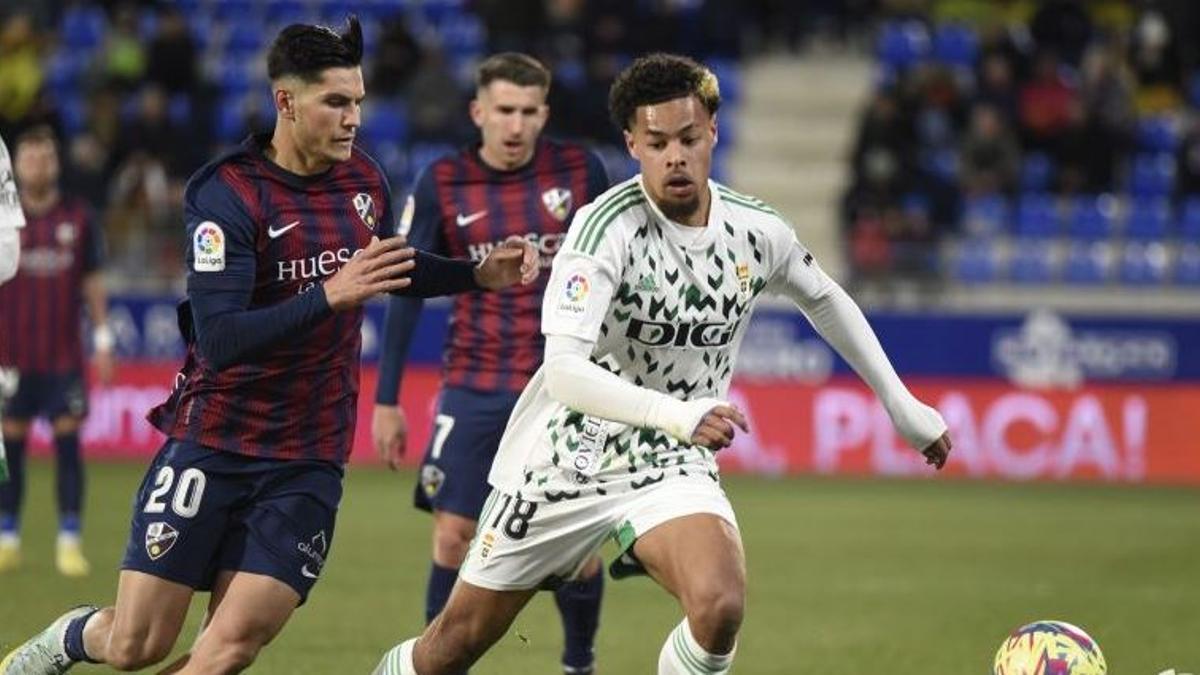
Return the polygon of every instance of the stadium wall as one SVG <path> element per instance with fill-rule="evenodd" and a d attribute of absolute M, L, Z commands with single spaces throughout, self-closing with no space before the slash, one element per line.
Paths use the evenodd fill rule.
<path fill-rule="evenodd" d="M 881 314 L 870 317 L 884 345 L 916 394 L 939 409 L 951 428 L 955 447 L 948 473 L 970 478 L 1200 484 L 1200 320 L 1061 316 L 1042 311 L 1024 315 Z M 770 308 L 757 314 L 743 343 L 731 398 L 746 410 L 753 429 L 720 455 L 726 470 L 772 474 L 806 473 L 925 477 L 931 470 L 896 436 L 884 411 L 868 390 L 795 312 Z M 90 390 L 91 411 L 83 432 L 88 455 L 94 458 L 146 458 L 157 449 L 162 437 L 143 420 L 147 410 L 165 398 L 174 379 L 182 351 L 175 325 L 173 301 L 157 298 L 117 298 L 111 311 L 123 360 L 115 384 Z M 409 459 L 416 462 L 428 438 L 439 381 L 438 366 L 448 304 L 431 304 L 421 320 L 402 397 L 411 427 Z M 383 306 L 370 306 L 364 326 L 364 364 L 353 462 L 374 462 L 369 425 Z M 47 428 L 35 428 L 34 453 L 46 453 Z"/>

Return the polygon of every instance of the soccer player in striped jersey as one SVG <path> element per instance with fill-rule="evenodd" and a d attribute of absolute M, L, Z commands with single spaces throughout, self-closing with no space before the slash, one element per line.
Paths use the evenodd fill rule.
<path fill-rule="evenodd" d="M 195 590 L 211 590 L 206 621 L 189 654 L 167 668 L 178 673 L 236 673 L 248 667 L 304 600 L 320 575 L 332 545 L 343 470 L 354 433 L 363 302 L 379 293 L 400 291 L 425 296 L 529 283 L 537 272 L 535 250 L 524 241 L 508 241 L 479 263 L 416 252 L 395 234 L 388 184 L 378 165 L 354 144 L 365 94 L 361 69 L 362 30 L 354 18 L 344 36 L 324 27 L 295 24 L 284 29 L 272 44 L 267 60 L 277 118 L 273 134 L 253 137 L 196 172 L 185 194 L 189 305 L 180 324 L 194 326 L 194 339 L 174 394 L 151 414 L 151 421 L 168 436 L 135 497 L 131 533 L 121 571 L 115 608 L 74 608 L 7 656 L 0 666 L 2 675 L 60 673 L 79 661 L 104 662 L 119 670 L 136 670 L 160 661 L 172 650 Z"/>
<path fill-rule="evenodd" d="M 18 230 L 25 225 L 25 219 L 21 208 L 10 156 L 4 140 L 0 136 L 0 284 L 6 282 L 16 274 L 19 265 L 20 249 L 20 235 Z M 8 480 L 8 468 L 2 432 L 0 434 L 0 484 Z M 8 381 L 4 372 L 0 372 L 0 398 L 3 398 Z M 0 422 L 2 422 L 3 407 L 0 403 Z"/>
<path fill-rule="evenodd" d="M 482 141 L 435 161 L 419 176 L 401 219 L 401 228 L 412 246 L 450 256 L 480 259 L 509 236 L 523 237 L 539 248 L 541 267 L 549 268 L 576 208 L 594 199 L 608 187 L 604 166 L 594 154 L 578 144 L 547 139 L 540 135 L 548 115 L 546 99 L 551 82 L 550 72 L 532 56 L 504 52 L 483 60 L 476 73 L 477 91 L 469 109 Z M 433 514 L 433 552 L 425 604 L 427 623 L 440 612 L 455 581 L 490 488 L 486 480 L 504 427 L 521 391 L 541 364 L 544 341 L 539 327 L 544 281 L 495 293 L 465 293 L 455 297 L 444 357 L 444 385 L 439 398 L 435 426 L 421 466 L 414 505 Z M 381 454 L 395 465 L 404 452 L 408 424 L 397 401 L 403 365 L 422 305 L 418 298 L 392 297 L 389 305 L 373 424 L 374 439 Z M 567 581 L 554 591 L 567 639 L 562 659 L 565 673 L 593 672 L 593 641 L 598 624 L 603 578 L 597 557 L 578 580 Z"/>
<path fill-rule="evenodd" d="M 59 532 L 56 544 L 56 567 L 65 576 L 85 576 L 91 568 L 82 551 L 80 535 L 84 485 L 84 471 L 80 449 L 80 428 L 86 415 L 87 399 L 84 372 L 85 352 L 80 320 L 84 307 L 93 325 L 93 367 L 101 383 L 110 381 L 113 368 L 113 335 L 107 324 L 107 299 L 101 271 L 101 237 L 89 206 L 80 199 L 63 195 L 59 187 L 60 166 L 57 141 L 50 127 L 39 124 L 18 135 L 14 145 L 14 164 L 21 204 L 29 219 L 20 233 L 25 254 L 14 279 L 0 289 L 0 323 L 6 330 L 0 338 L 0 363 L 5 391 L 0 391 L 0 407 L 4 407 L 3 435 L 8 448 L 11 480 L 0 485 L 0 573 L 14 569 L 20 562 L 19 526 L 24 484 L 25 445 L 32 421 L 41 415 L 51 424 L 56 455 Z"/>
<path fill-rule="evenodd" d="M 709 70 L 685 57 L 658 54 L 637 59 L 617 78 L 610 93 L 610 110 L 642 172 L 580 210 L 556 259 L 544 299 L 542 329 L 547 336 L 545 363 L 522 394 L 503 437 L 489 480 L 495 489 L 481 515 L 480 528 L 445 609 L 420 637 L 402 643 L 387 653 L 375 672 L 385 675 L 445 675 L 469 666 L 501 637 L 541 583 L 570 573 L 610 537 L 622 552 L 610 569 L 615 576 L 646 573 L 678 599 L 686 618 L 665 639 L 656 669 L 660 675 L 724 674 L 731 668 L 745 603 L 745 561 L 733 509 L 721 488 L 715 453 L 732 442 L 737 428 L 746 429 L 744 414 L 726 400 L 737 349 L 757 298 L 766 290 L 791 299 L 877 393 L 902 437 L 940 469 L 951 445 L 941 415 L 915 398 L 900 381 L 860 310 L 798 241 L 791 225 L 767 204 L 709 180 L 720 98 L 717 80 Z"/>

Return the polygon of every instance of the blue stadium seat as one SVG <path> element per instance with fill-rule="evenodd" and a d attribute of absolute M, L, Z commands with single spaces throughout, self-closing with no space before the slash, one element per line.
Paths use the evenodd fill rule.
<path fill-rule="evenodd" d="M 974 30 L 968 26 L 955 23 L 948 23 L 939 27 L 936 32 L 933 44 L 933 53 L 936 60 L 946 65 L 970 68 L 975 65 L 978 55 L 978 38 Z"/>
<path fill-rule="evenodd" d="M 408 127 L 406 113 L 401 99 L 394 99 L 374 102 L 370 109 L 364 112 L 361 133 L 364 138 L 374 146 L 382 142 L 401 143 L 406 142 Z"/>
<path fill-rule="evenodd" d="M 1135 199 L 1130 203 L 1125 226 L 1125 234 L 1127 238 L 1146 241 L 1155 240 L 1162 240 L 1168 237 L 1170 232 L 1172 215 L 1170 202 L 1165 198 L 1151 198 L 1147 199 Z"/>
<path fill-rule="evenodd" d="M 62 119 L 63 129 L 69 137 L 81 132 L 86 127 L 87 117 L 87 104 L 83 97 L 77 93 L 58 98 L 58 111 Z"/>
<path fill-rule="evenodd" d="M 397 191 L 406 189 L 410 182 L 408 155 L 401 143 L 384 141 L 373 144 L 370 149 L 373 155 L 388 176 L 389 180 Z"/>
<path fill-rule="evenodd" d="M 443 48 L 451 58 L 472 58 L 480 56 L 486 49 L 486 36 L 484 26 L 478 17 L 469 14 L 448 16 L 436 25 L 441 36 Z"/>
<path fill-rule="evenodd" d="M 1120 278 L 1123 283 L 1134 285 L 1153 285 L 1165 283 L 1167 277 L 1168 259 L 1167 250 L 1164 244 L 1157 242 L 1130 242 L 1125 245 L 1122 255 L 1120 273 Z"/>
<path fill-rule="evenodd" d="M 107 20 L 103 9 L 98 5 L 72 5 L 64 11 L 60 26 L 60 37 L 65 48 L 76 51 L 89 51 L 99 46 L 103 39 L 107 28 Z"/>
<path fill-rule="evenodd" d="M 1109 244 L 1101 242 L 1086 243 L 1082 242 L 1075 242 L 1068 248 L 1063 267 L 1063 280 L 1069 284 L 1090 285 L 1096 285 L 1103 284 L 1108 281 L 1111 261 L 1111 249 Z"/>
<path fill-rule="evenodd" d="M 196 13 L 188 18 L 188 26 L 190 35 L 199 53 L 206 51 L 213 41 L 212 37 L 215 30 L 215 22 L 211 17 L 203 13 Z"/>
<path fill-rule="evenodd" d="M 1129 179 L 1128 189 L 1134 197 L 1146 197 L 1165 196 L 1171 194 L 1174 188 L 1176 173 L 1176 161 L 1174 155 L 1167 153 L 1142 154 L 1135 157 Z"/>
<path fill-rule="evenodd" d="M 259 5 L 253 0 L 211 0 L 212 4 L 214 17 L 222 21 L 255 24 L 259 23 Z"/>
<path fill-rule="evenodd" d="M 426 21 L 435 26 L 441 26 L 453 18 L 469 15 L 465 0 L 423 0 L 418 3 L 412 3 L 414 8 L 418 9 Z"/>
<path fill-rule="evenodd" d="M 409 153 L 409 164 L 410 170 L 414 176 L 439 157 L 448 153 L 454 152 L 455 148 L 452 144 L 442 143 L 416 142 L 411 145 Z"/>
<path fill-rule="evenodd" d="M 158 29 L 158 11 L 150 8 L 143 8 L 138 17 L 138 34 L 141 40 L 145 42 L 151 41 L 157 33 Z"/>
<path fill-rule="evenodd" d="M 202 0 L 176 0 L 172 3 L 174 8 L 180 12 L 185 17 L 189 19 L 199 13 L 202 5 Z"/>
<path fill-rule="evenodd" d="M 970 238 L 960 243 L 958 250 L 951 263 L 951 273 L 954 279 L 962 283 L 972 285 L 993 283 L 1000 278 L 1000 253 L 995 240 L 988 238 Z"/>
<path fill-rule="evenodd" d="M 327 25 L 342 25 L 348 16 L 356 12 L 357 3 L 347 0 L 323 0 L 317 4 L 319 20 Z"/>
<path fill-rule="evenodd" d="M 250 91 L 257 83 L 250 69 L 244 63 L 232 58 L 228 58 L 219 66 L 216 83 L 224 97 L 242 96 Z"/>
<path fill-rule="evenodd" d="M 305 4 L 299 0 L 268 0 L 265 4 L 264 19 L 267 23 L 275 25 L 287 25 L 293 23 L 302 22 L 311 18 Z"/>
<path fill-rule="evenodd" d="M 1076 239 L 1087 240 L 1097 240 L 1109 238 L 1113 234 L 1117 205 L 1117 201 L 1112 195 L 1102 194 L 1077 197 L 1073 203 L 1068 228 L 1069 235 Z"/>
<path fill-rule="evenodd" d="M 44 86 L 57 98 L 71 95 L 79 89 L 78 82 L 79 77 L 82 73 L 88 57 L 84 54 L 82 59 L 75 53 L 68 49 L 61 49 L 54 53 L 44 64 Z"/>
<path fill-rule="evenodd" d="M 962 228 L 967 234 L 975 236 L 999 234 L 1007 231 L 1010 217 L 1010 205 L 1006 198 L 999 194 L 979 196 L 970 198 L 965 203 L 962 214 Z"/>
<path fill-rule="evenodd" d="M 1018 204 L 1016 220 L 1016 231 L 1018 235 L 1028 238 L 1045 238 L 1057 236 L 1059 232 L 1059 228 L 1056 205 L 1052 196 L 1042 193 L 1025 194 Z"/>
<path fill-rule="evenodd" d="M 1173 153 L 1177 150 L 1180 140 L 1179 126 L 1174 118 L 1166 115 L 1158 115 L 1144 118 L 1139 121 L 1137 127 L 1137 143 L 1141 151 L 1151 153 Z"/>
<path fill-rule="evenodd" d="M 1178 225 L 1180 238 L 1186 241 L 1200 243 L 1200 196 L 1190 196 L 1181 205 Z"/>
<path fill-rule="evenodd" d="M 190 97 L 187 94 L 181 93 L 172 96 L 168 103 L 168 117 L 172 123 L 182 127 L 191 124 L 193 111 Z"/>
<path fill-rule="evenodd" d="M 266 40 L 262 26 L 252 22 L 239 21 L 230 25 L 224 44 L 224 55 L 238 59 L 247 59 L 264 48 Z"/>
<path fill-rule="evenodd" d="M 1200 286 L 1200 244 L 1189 243 L 1181 246 L 1175 265 L 1174 280 L 1177 284 L 1193 286 Z"/>
<path fill-rule="evenodd" d="M 879 60 L 891 67 L 901 71 L 924 60 L 930 52 L 930 40 L 928 30 L 923 23 L 913 20 L 888 22 L 882 27 L 877 42 L 877 52 Z"/>
<path fill-rule="evenodd" d="M 1034 152 L 1028 154 L 1023 158 L 1020 174 L 1020 187 L 1024 192 L 1037 191 L 1043 191 L 1049 189 L 1055 168 L 1053 162 L 1047 154 Z"/>
<path fill-rule="evenodd" d="M 1014 243 L 1013 251 L 1010 259 L 1009 274 L 1014 282 L 1025 284 L 1043 284 L 1050 283 L 1055 278 L 1055 262 L 1052 248 L 1044 241 L 1018 238 Z"/>

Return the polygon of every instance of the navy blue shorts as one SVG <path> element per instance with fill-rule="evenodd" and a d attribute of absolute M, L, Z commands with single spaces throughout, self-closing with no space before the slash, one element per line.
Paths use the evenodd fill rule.
<path fill-rule="evenodd" d="M 491 489 L 487 477 L 508 420 L 519 397 L 519 393 L 501 392 L 481 392 L 463 388 L 446 387 L 441 393 L 433 431 L 422 464 L 414 496 L 415 507 L 428 511 L 446 511 L 477 520 Z"/>
<path fill-rule="evenodd" d="M 16 373 L 16 387 L 11 396 L 3 401 L 4 416 L 10 419 L 29 420 L 40 416 L 52 421 L 63 416 L 82 418 L 87 415 L 87 394 L 83 374 L 78 371 L 66 373 L 24 373 L 9 370 L 9 375 Z"/>
<path fill-rule="evenodd" d="M 201 590 L 210 590 L 219 570 L 234 570 L 266 575 L 284 582 L 297 591 L 303 603 L 320 574 L 332 544 L 335 520 L 342 492 L 343 467 L 323 461 L 264 459 L 211 449 L 190 442 L 168 439 L 147 472 L 134 499 L 130 537 L 121 569 L 139 571 Z"/>

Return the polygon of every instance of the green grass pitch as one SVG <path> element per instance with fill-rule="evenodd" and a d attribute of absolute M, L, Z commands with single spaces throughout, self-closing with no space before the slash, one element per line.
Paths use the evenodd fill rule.
<path fill-rule="evenodd" d="M 741 522 L 749 563 L 748 609 L 734 672 L 745 674 L 988 674 L 994 650 L 1011 628 L 1033 619 L 1057 618 L 1081 625 L 1098 640 L 1115 675 L 1156 675 L 1167 668 L 1200 673 L 1200 494 L 1196 490 L 1038 484 L 1022 485 L 952 481 L 892 481 L 802 478 L 777 480 L 731 477 L 725 481 Z M 413 474 L 351 468 L 329 566 L 310 599 L 250 671 L 254 673 L 369 673 L 385 648 L 420 629 L 429 544 L 429 518 L 408 506 Z M 52 471 L 47 463 L 35 462 L 30 471 L 22 569 L 0 578 L 0 648 L 7 650 L 73 603 L 112 601 L 119 558 L 126 540 L 131 496 L 145 467 L 135 464 L 91 464 L 85 542 L 95 569 L 87 580 L 63 580 L 53 570 Z M 609 582 L 597 649 L 601 672 L 610 675 L 653 673 L 660 643 L 680 616 L 674 601 L 647 579 Z M 551 597 L 542 593 L 473 672 L 480 675 L 556 673 L 561 639 Z M 202 604 L 198 599 L 177 650 L 183 650 L 193 636 Z"/>

